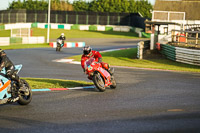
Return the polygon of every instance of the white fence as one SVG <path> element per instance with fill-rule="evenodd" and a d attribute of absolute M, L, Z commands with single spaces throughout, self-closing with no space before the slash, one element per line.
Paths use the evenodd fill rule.
<path fill-rule="evenodd" d="M 41 36 L 42 37 L 22 37 L 22 44 L 34 44 L 45 43 L 45 37 Z"/>
<path fill-rule="evenodd" d="M 6 46 L 10 45 L 10 37 L 0 37 L 0 46 Z"/>

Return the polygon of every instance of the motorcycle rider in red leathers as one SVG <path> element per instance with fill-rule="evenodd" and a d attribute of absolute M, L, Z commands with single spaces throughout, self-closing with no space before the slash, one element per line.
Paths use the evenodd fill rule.
<path fill-rule="evenodd" d="M 84 73 L 85 72 L 85 68 L 84 65 L 86 60 L 91 58 L 95 58 L 96 62 L 102 63 L 101 64 L 104 69 L 106 69 L 111 75 L 113 74 L 109 71 L 110 69 L 109 64 L 102 62 L 102 55 L 97 51 L 92 50 L 90 46 L 85 46 L 83 49 L 83 54 L 81 58 L 81 65 L 83 69 Z M 90 79 L 91 79 L 91 77 L 87 77 Z"/>

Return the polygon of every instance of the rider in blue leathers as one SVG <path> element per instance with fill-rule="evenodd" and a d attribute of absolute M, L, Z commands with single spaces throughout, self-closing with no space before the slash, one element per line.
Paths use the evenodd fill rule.
<path fill-rule="evenodd" d="M 15 73 L 14 74 L 15 68 L 15 66 L 14 65 L 7 56 L 5 52 L 1 49 L 0 50 L 0 72 L 5 66 L 6 76 L 6 77 L 18 82 L 18 83 L 20 87 L 19 91 L 20 90 L 21 91 L 25 91 L 24 86 L 23 88 L 23 84 L 20 80 L 19 76 Z"/>

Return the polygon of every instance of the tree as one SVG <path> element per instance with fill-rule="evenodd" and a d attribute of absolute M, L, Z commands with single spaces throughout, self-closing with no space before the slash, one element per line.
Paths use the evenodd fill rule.
<path fill-rule="evenodd" d="M 9 5 L 8 9 L 23 9 L 23 2 L 22 2 L 19 0 L 18 1 L 14 1 L 11 3 L 9 3 Z"/>
<path fill-rule="evenodd" d="M 74 11 L 88 11 L 89 5 L 86 1 L 80 0 L 78 1 L 74 1 L 73 4 Z"/>
<path fill-rule="evenodd" d="M 16 1 L 18 2 L 14 1 L 13 2 L 9 4 L 9 8 L 7 9 L 20 9 L 35 10 L 48 10 L 48 0 L 23 0 L 23 2 L 20 1 L 20 0 Z M 73 9 L 72 5 L 67 1 L 53 0 L 51 0 L 51 9 L 54 10 L 70 11 L 74 10 Z"/>
<path fill-rule="evenodd" d="M 13 1 L 12 3 L 9 3 L 9 8 L 7 9 L 20 9 L 35 10 L 46 10 L 48 9 L 48 5 L 47 1 L 43 0 L 34 0 L 36 1 L 32 0 L 23 0 L 23 2 L 22 2 L 19 0 L 17 2 Z"/>
<path fill-rule="evenodd" d="M 72 11 L 73 9 L 72 5 L 68 2 L 68 0 L 67 1 L 53 0 L 51 3 L 51 9 L 54 10 L 67 11 Z"/>
<path fill-rule="evenodd" d="M 137 1 L 133 0 L 93 0 L 93 1 L 89 3 L 89 8 L 85 10 L 82 7 L 81 11 L 86 11 L 103 12 L 108 12 L 125 13 L 138 13 L 138 12 L 144 16 L 145 17 L 151 17 L 151 11 L 153 8 L 151 4 L 146 0 L 139 0 L 141 1 L 135 0 Z M 79 0 L 81 1 L 83 0 Z M 78 10 L 77 8 L 76 10 Z"/>
<path fill-rule="evenodd" d="M 152 18 L 151 17 L 151 11 L 153 8 L 151 4 L 146 0 L 101 0 L 92 0 L 91 2 L 87 2 L 84 0 L 77 0 L 73 2 L 73 5 L 72 5 L 67 1 L 69 0 L 64 1 L 58 0 L 51 0 L 51 8 L 52 10 L 71 11 L 84 11 L 103 12 L 107 12 L 126 13 L 139 13 L 144 17 Z M 48 10 L 48 0 L 25 0 L 22 2 L 19 0 L 17 1 L 13 1 L 13 2 L 9 4 L 9 8 L 7 9 L 19 9 L 38 10 Z"/>

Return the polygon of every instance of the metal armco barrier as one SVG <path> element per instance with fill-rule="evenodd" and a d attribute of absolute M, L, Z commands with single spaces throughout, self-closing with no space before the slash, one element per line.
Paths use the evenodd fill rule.
<path fill-rule="evenodd" d="M 183 48 L 171 46 L 172 45 L 162 44 L 161 45 L 161 53 L 167 57 L 167 58 L 175 61 L 184 63 L 189 64 L 200 66 L 200 50 L 192 49 Z"/>
<path fill-rule="evenodd" d="M 85 42 L 65 42 L 63 47 L 68 48 L 80 47 L 84 47 L 85 46 Z M 54 48 L 56 48 L 57 44 L 56 42 L 50 42 L 49 45 Z"/>

